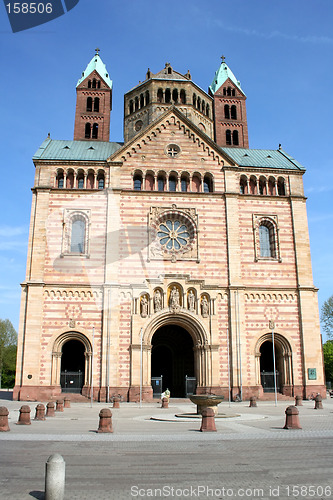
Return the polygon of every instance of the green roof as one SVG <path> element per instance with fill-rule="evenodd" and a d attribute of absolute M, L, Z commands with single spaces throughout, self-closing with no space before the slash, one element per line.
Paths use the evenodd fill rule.
<path fill-rule="evenodd" d="M 234 148 L 222 147 L 222 151 L 228 155 L 236 164 L 242 167 L 251 167 L 275 169 L 284 169 L 305 171 L 305 169 L 302 165 L 289 155 L 283 149 L 273 150 L 252 149 L 242 148 Z"/>
<path fill-rule="evenodd" d="M 219 68 L 216 72 L 213 80 L 212 83 L 209 88 L 213 95 L 214 94 L 228 78 L 244 93 L 242 89 L 241 90 L 241 85 L 239 81 L 238 81 L 233 73 L 228 66 L 223 60 Z"/>
<path fill-rule="evenodd" d="M 87 66 L 81 77 L 78 81 L 77 86 L 95 70 L 97 71 L 97 72 L 109 87 L 112 88 L 112 81 L 109 77 L 108 71 L 107 71 L 106 67 L 100 57 L 98 53 L 96 53 Z"/>
<path fill-rule="evenodd" d="M 74 141 L 54 140 L 47 138 L 41 145 L 33 157 L 33 160 L 70 160 L 85 161 L 83 160 L 92 161 L 104 161 L 121 148 L 124 143 L 95 141 Z"/>

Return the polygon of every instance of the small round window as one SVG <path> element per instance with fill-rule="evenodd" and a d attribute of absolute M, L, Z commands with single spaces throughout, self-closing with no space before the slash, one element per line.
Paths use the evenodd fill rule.
<path fill-rule="evenodd" d="M 169 219 L 164 222 L 159 224 L 157 236 L 162 247 L 170 251 L 174 250 L 176 251 L 181 249 L 186 246 L 189 242 L 190 238 L 190 233 L 186 225 L 178 220 L 171 220 Z"/>
<path fill-rule="evenodd" d="M 171 158 L 173 158 L 177 157 L 180 153 L 181 152 L 180 147 L 176 144 L 170 144 L 166 147 L 165 151 L 166 155 Z"/>

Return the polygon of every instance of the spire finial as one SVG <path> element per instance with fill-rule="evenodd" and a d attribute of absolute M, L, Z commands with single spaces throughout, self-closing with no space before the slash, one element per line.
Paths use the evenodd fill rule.
<path fill-rule="evenodd" d="M 225 61 L 225 56 L 223 55 L 221 56 L 222 62 L 223 64 Z"/>
<path fill-rule="evenodd" d="M 98 48 L 95 49 L 96 53 L 95 55 L 99 55 L 99 53 L 100 49 Z"/>

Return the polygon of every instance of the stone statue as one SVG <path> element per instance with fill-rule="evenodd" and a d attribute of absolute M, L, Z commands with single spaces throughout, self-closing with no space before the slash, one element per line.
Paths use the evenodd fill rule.
<path fill-rule="evenodd" d="M 203 296 L 201 303 L 201 307 L 202 315 L 203 317 L 207 317 L 209 312 L 209 305 L 206 296 Z"/>
<path fill-rule="evenodd" d="M 188 309 L 192 312 L 196 311 L 195 310 L 195 296 L 192 290 L 191 289 L 188 295 Z"/>
<path fill-rule="evenodd" d="M 156 313 L 162 309 L 162 299 L 161 292 L 158 290 L 157 289 L 154 295 L 154 309 Z"/>
<path fill-rule="evenodd" d="M 141 299 L 141 317 L 146 318 L 148 314 L 148 300 L 146 295 L 143 295 Z"/>
<path fill-rule="evenodd" d="M 175 312 L 179 310 L 180 308 L 180 298 L 178 289 L 174 286 L 171 292 L 170 297 L 170 307 L 173 312 Z"/>

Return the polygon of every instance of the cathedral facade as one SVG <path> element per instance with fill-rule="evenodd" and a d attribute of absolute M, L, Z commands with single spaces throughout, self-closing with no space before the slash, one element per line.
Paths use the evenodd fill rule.
<path fill-rule="evenodd" d="M 77 392 L 100 401 L 109 401 L 112 396 L 121 395 L 127 401 L 150 401 L 168 388 L 174 397 L 208 393 L 246 399 L 253 395 L 265 399 L 273 390 L 284 396 L 325 394 L 317 293 L 313 283 L 305 198 L 303 188 L 304 167 L 284 150 L 255 150 L 249 148 L 245 92 L 223 58 L 207 93 L 194 83 L 189 72 L 181 75 L 168 62 L 160 72 L 154 74 L 148 69 L 145 79 L 124 96 L 124 143 L 109 142 L 112 101 L 112 82 L 97 50 L 77 84 L 77 98 L 73 141 L 46 139 L 33 157 L 35 171 L 26 275 L 22 290 L 16 381 L 13 398 L 23 400 L 46 400 L 67 392 Z"/>

